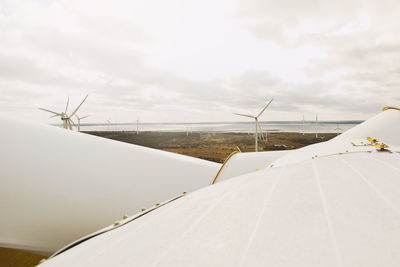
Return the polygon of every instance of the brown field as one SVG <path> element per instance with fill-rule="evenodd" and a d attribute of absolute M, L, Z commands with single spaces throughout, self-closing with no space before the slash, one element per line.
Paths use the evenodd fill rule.
<path fill-rule="evenodd" d="M 143 146 L 177 153 L 221 163 L 225 160 L 227 156 L 239 147 L 242 152 L 254 152 L 254 135 L 250 135 L 246 133 L 199 132 L 194 132 L 187 136 L 186 132 L 140 132 L 138 136 L 136 132 L 124 131 L 112 132 L 114 131 L 94 131 L 85 133 L 120 141 Z M 265 151 L 289 149 L 295 149 L 303 147 L 307 145 L 328 140 L 336 136 L 336 133 L 326 133 L 318 134 L 324 138 L 315 139 L 315 134 L 308 134 L 275 132 L 273 133 L 268 133 L 268 142 L 259 140 L 259 151 Z"/>
<path fill-rule="evenodd" d="M 41 260 L 46 258 L 46 257 L 30 253 L 17 250 L 4 248 L 0 248 L 0 267 L 27 267 L 36 266 Z"/>

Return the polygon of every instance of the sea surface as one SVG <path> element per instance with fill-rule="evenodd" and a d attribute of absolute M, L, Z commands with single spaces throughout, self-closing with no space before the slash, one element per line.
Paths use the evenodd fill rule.
<path fill-rule="evenodd" d="M 138 125 L 136 123 L 123 123 L 81 124 L 81 131 L 136 131 L 138 127 L 139 131 L 154 131 L 177 132 L 193 131 L 194 132 L 227 132 L 250 133 L 255 132 L 255 126 L 254 122 L 234 122 L 190 123 L 139 123 Z M 305 121 L 304 123 L 300 121 L 280 121 L 276 122 L 260 122 L 260 125 L 263 131 L 274 132 L 298 132 L 313 133 L 317 132 L 324 133 L 341 133 L 361 123 L 363 121 L 321 121 L 316 124 L 315 121 Z"/>

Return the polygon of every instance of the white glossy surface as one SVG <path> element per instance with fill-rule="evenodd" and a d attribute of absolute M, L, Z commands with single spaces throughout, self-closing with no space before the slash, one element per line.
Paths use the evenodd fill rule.
<path fill-rule="evenodd" d="M 388 116 L 376 116 L 374 124 L 359 126 L 371 131 L 364 135 L 388 140 L 391 145 L 388 151 L 379 152 L 372 146 L 357 145 L 364 141 L 363 133 L 356 131 L 346 136 L 291 152 L 275 161 L 272 167 L 239 176 L 194 192 L 114 230 L 95 237 L 48 260 L 42 266 L 209 266 L 269 266 L 273 267 L 314 266 L 361 266 L 365 267 L 388 266 L 400 266 L 400 167 L 400 148 L 392 144 L 398 144 L 400 136 L 397 127 L 387 127 L 380 132 L 372 126 L 385 124 L 379 121 L 392 117 L 391 125 L 400 125 L 400 117 L 390 111 Z"/>
<path fill-rule="evenodd" d="M 317 156 L 321 156 L 339 153 L 349 151 L 376 151 L 375 147 L 371 146 L 363 146 L 371 143 L 366 140 L 367 136 L 373 138 L 388 145 L 393 148 L 400 147 L 400 111 L 391 109 L 380 113 L 370 119 L 342 134 L 326 142 L 307 146 L 301 149 L 295 150 L 280 158 L 274 163 L 276 166 L 289 163 L 299 162 Z"/>
<path fill-rule="evenodd" d="M 145 208 L 179 195 L 185 191 L 189 192 L 210 184 L 219 168 L 219 164 L 167 152 L 142 147 L 66 130 L 50 126 L 15 121 L 0 117 L 0 148 L 0 246 L 24 249 L 49 254 L 83 236 L 114 222 L 126 214 L 131 215 Z"/>
<path fill-rule="evenodd" d="M 373 117 L 357 126 L 345 132 L 336 138 L 342 140 L 361 139 L 365 140 L 368 136 L 389 145 L 396 146 L 400 146 L 400 110 L 389 109 L 379 113 Z"/>
<path fill-rule="evenodd" d="M 121 227 L 91 239 L 45 262 L 42 266 L 221 266 L 268 266 L 275 267 L 312 266 L 361 266 L 368 267 L 400 265 L 400 255 L 398 251 L 400 244 L 400 172 L 398 168 L 400 164 L 400 158 L 397 154 L 370 152 L 337 155 L 307 160 L 244 175 L 194 192 L 131 222 Z"/>
<path fill-rule="evenodd" d="M 268 151 L 266 152 L 255 152 L 237 153 L 232 156 L 225 164 L 220 172 L 216 181 L 218 183 L 231 178 L 241 175 L 259 170 L 264 169 L 277 159 L 285 155 L 291 151 Z"/>

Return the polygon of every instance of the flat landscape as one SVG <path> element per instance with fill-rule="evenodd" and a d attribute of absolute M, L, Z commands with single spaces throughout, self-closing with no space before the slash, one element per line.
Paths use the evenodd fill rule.
<path fill-rule="evenodd" d="M 0 267 L 28 267 L 35 266 L 43 259 L 48 258 L 46 257 L 26 252 L 13 249 L 4 248 L 0 248 Z"/>
<path fill-rule="evenodd" d="M 254 152 L 254 134 L 242 133 L 204 132 L 195 132 L 187 134 L 186 132 L 153 132 L 151 131 L 138 133 L 129 131 L 93 131 L 85 133 L 124 142 L 186 155 L 199 158 L 221 163 L 225 160 L 230 153 L 239 149 L 243 152 Z M 316 139 L 315 134 L 290 133 L 278 132 L 268 133 L 268 141 L 263 140 L 259 140 L 259 151 L 266 151 L 290 149 L 295 149 L 319 142 L 329 140 L 337 135 L 334 133 L 320 133 Z"/>

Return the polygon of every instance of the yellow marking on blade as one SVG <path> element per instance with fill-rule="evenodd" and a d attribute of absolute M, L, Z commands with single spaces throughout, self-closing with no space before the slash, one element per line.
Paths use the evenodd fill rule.
<path fill-rule="evenodd" d="M 373 146 L 382 151 L 386 149 L 387 148 L 389 147 L 383 143 L 382 143 L 377 140 L 370 137 L 365 138 L 370 142 L 371 142 Z"/>
<path fill-rule="evenodd" d="M 399 110 L 400 112 L 400 108 L 393 107 L 389 106 L 387 106 L 383 108 L 382 111 L 385 111 L 389 109 Z"/>

